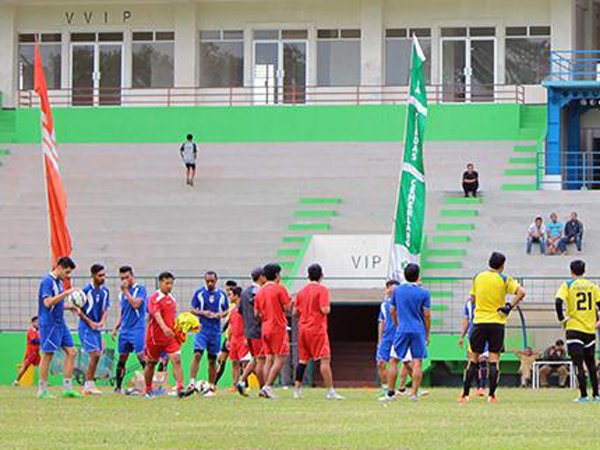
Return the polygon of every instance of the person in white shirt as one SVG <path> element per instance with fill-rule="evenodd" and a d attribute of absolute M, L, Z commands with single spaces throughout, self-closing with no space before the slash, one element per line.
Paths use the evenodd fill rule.
<path fill-rule="evenodd" d="M 543 222 L 543 218 L 539 216 L 535 218 L 534 223 L 531 223 L 528 229 L 527 243 L 526 250 L 527 254 L 531 254 L 532 247 L 534 243 L 538 243 L 540 246 L 540 252 L 543 256 L 545 253 L 545 244 L 546 228 Z"/>
<path fill-rule="evenodd" d="M 197 149 L 197 145 L 193 141 L 193 135 L 189 133 L 186 137 L 186 141 L 181 145 L 180 150 L 180 154 L 185 166 L 186 170 L 186 184 L 193 187 L 196 168 Z"/>

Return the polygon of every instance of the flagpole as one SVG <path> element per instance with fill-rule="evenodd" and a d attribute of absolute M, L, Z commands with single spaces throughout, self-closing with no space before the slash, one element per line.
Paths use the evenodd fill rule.
<path fill-rule="evenodd" d="M 390 241 L 390 254 L 388 258 L 388 277 L 390 274 L 392 253 L 394 248 L 397 225 L 396 217 L 400 199 L 400 191 L 403 172 L 402 167 L 406 150 L 405 145 L 403 145 L 401 161 L 401 165 L 397 182 L 395 207 L 394 208 L 394 216 L 392 220 L 393 227 Z M 413 60 L 414 46 L 414 38 L 416 37 L 413 33 L 413 39 L 411 42 L 411 49 L 409 61 L 409 71 L 408 90 L 406 104 L 406 110 L 404 128 L 402 139 L 403 144 L 405 143 L 408 129 L 408 100 L 410 96 L 412 79 L 411 73 Z"/>

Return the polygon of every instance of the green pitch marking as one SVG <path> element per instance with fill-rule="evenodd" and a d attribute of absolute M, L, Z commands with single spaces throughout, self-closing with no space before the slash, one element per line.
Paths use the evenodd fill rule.
<path fill-rule="evenodd" d="M 457 257 L 466 256 L 467 252 L 466 249 L 460 249 L 462 248 L 454 249 L 449 249 L 441 248 L 431 249 L 431 248 L 426 250 L 425 254 L 427 258 L 430 257 Z"/>
<path fill-rule="evenodd" d="M 333 217 L 337 216 L 336 211 L 332 210 L 294 210 L 294 216 L 300 218 L 316 218 Z"/>
<path fill-rule="evenodd" d="M 534 182 L 533 184 L 504 184 L 501 186 L 501 190 L 506 191 L 533 191 L 537 190 L 537 186 Z"/>
<path fill-rule="evenodd" d="M 481 204 L 483 201 L 481 197 L 475 197 L 477 198 L 469 197 L 447 197 L 445 200 L 445 204 L 450 205 L 462 205 Z"/>
<path fill-rule="evenodd" d="M 529 169 L 530 168 L 525 168 L 523 169 L 507 169 L 504 171 L 504 175 L 507 176 L 535 176 L 536 174 L 537 169 L 533 168 Z"/>
<path fill-rule="evenodd" d="M 470 231 L 475 229 L 475 224 L 469 223 L 440 223 L 436 225 L 436 231 Z"/>
<path fill-rule="evenodd" d="M 535 153 L 538 151 L 537 150 L 535 146 L 525 146 L 519 145 L 514 147 L 514 152 L 519 153 Z"/>
<path fill-rule="evenodd" d="M 302 197 L 298 200 L 300 204 L 309 205 L 336 205 L 342 203 L 342 198 L 338 197 Z"/>
<path fill-rule="evenodd" d="M 467 243 L 471 241 L 470 236 L 462 235 L 452 236 L 454 235 L 441 235 L 433 237 L 433 243 L 436 244 L 460 243 Z"/>
<path fill-rule="evenodd" d="M 309 231 L 313 232 L 318 231 L 328 231 L 331 229 L 331 225 L 326 223 L 295 223 L 288 226 L 288 231 Z"/>
<path fill-rule="evenodd" d="M 512 164 L 531 164 L 536 165 L 537 161 L 535 157 L 513 157 L 509 158 L 509 163 Z"/>
<path fill-rule="evenodd" d="M 454 210 L 450 209 L 443 209 L 440 213 L 441 217 L 477 217 L 478 215 L 478 211 L 476 210 L 464 209 L 458 209 Z"/>

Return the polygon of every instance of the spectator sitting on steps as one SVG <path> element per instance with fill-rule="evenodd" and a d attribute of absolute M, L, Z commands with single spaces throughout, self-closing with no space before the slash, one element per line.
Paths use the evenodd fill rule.
<path fill-rule="evenodd" d="M 543 365 L 540 369 L 539 374 L 541 387 L 548 387 L 548 376 L 552 373 L 557 373 L 559 377 L 559 387 L 565 387 L 569 375 L 569 371 L 566 365 L 559 365 L 553 364 L 551 365 Z M 551 346 L 546 349 L 543 355 L 542 361 L 560 361 L 567 360 L 564 341 L 560 339 Z"/>
<path fill-rule="evenodd" d="M 533 363 L 542 355 L 538 352 L 534 352 L 531 347 L 525 347 L 522 351 L 515 350 L 511 351 L 516 355 L 520 362 L 518 372 L 521 376 L 520 381 L 520 388 L 526 388 L 531 381 Z"/>
<path fill-rule="evenodd" d="M 584 229 L 582 222 L 578 220 L 578 216 L 576 212 L 572 212 L 570 216 L 570 220 L 566 222 L 564 229 L 564 236 L 558 244 L 558 250 L 564 254 L 568 254 L 567 250 L 567 246 L 574 243 L 576 246 L 578 252 L 581 252 L 582 248 L 582 238 Z"/>
<path fill-rule="evenodd" d="M 474 166 L 473 163 L 467 163 L 467 170 L 463 174 L 462 181 L 462 185 L 464 192 L 464 197 L 469 197 L 470 192 L 473 197 L 477 197 L 477 191 L 479 186 L 478 181 L 478 172 L 474 170 Z"/>
<path fill-rule="evenodd" d="M 528 229 L 528 234 L 526 246 L 526 250 L 527 254 L 531 254 L 532 247 L 533 243 L 538 243 L 540 246 L 540 252 L 543 256 L 545 253 L 545 245 L 546 227 L 544 226 L 542 217 L 538 216 L 530 225 Z"/>
<path fill-rule="evenodd" d="M 557 253 L 558 249 L 558 245 L 561 240 L 563 236 L 563 224 L 558 221 L 557 214 L 554 212 L 549 215 L 551 220 L 547 223 L 546 227 L 547 233 L 546 243 L 547 247 L 547 254 L 552 255 Z"/>

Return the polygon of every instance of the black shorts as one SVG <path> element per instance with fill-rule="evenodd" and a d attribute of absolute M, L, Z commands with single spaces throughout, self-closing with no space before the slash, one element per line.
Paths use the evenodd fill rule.
<path fill-rule="evenodd" d="M 595 355 L 595 351 L 596 335 L 574 330 L 566 330 L 566 338 L 567 350 L 572 359 L 576 355 L 581 357 L 591 355 Z"/>
<path fill-rule="evenodd" d="M 505 327 L 503 324 L 491 323 L 482 323 L 480 324 L 475 324 L 470 339 L 470 344 L 472 352 L 479 354 L 486 352 L 486 346 L 490 353 L 501 353 L 504 348 Z"/>
<path fill-rule="evenodd" d="M 185 167 L 188 169 L 194 169 L 196 168 L 196 164 L 194 163 L 185 163 Z"/>

